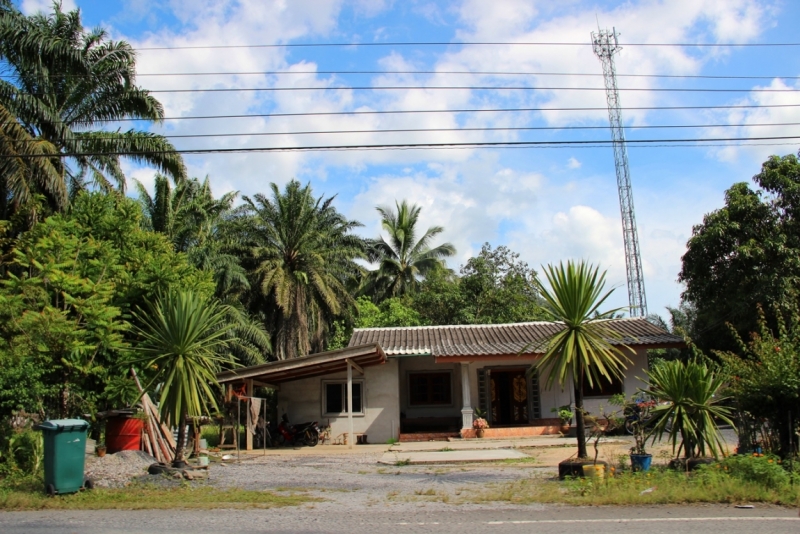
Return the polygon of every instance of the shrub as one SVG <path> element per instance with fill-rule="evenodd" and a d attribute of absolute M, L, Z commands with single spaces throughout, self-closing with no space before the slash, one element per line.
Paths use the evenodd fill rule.
<path fill-rule="evenodd" d="M 724 459 L 716 468 L 727 472 L 734 477 L 749 482 L 754 482 L 771 489 L 780 489 L 787 486 L 791 480 L 790 474 L 784 469 L 779 458 L 771 455 L 736 455 Z"/>

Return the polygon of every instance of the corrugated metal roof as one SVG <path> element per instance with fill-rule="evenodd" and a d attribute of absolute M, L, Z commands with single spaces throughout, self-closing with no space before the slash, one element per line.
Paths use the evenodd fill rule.
<path fill-rule="evenodd" d="M 348 346 L 376 343 L 382 347 L 387 355 L 430 355 L 438 357 L 484 355 L 515 355 L 528 345 L 532 344 L 525 352 L 530 355 L 543 353 L 545 339 L 563 328 L 562 323 L 548 322 L 529 322 L 525 323 L 487 325 L 464 325 L 355 329 Z M 686 344 L 681 337 L 674 335 L 642 318 L 606 320 L 607 325 L 624 336 L 623 343 L 633 348 L 641 346 L 652 347 L 681 347 Z"/>
<path fill-rule="evenodd" d="M 356 346 L 352 345 L 346 348 L 288 360 L 276 361 L 248 367 L 218 373 L 217 378 L 220 383 L 239 382 L 249 378 L 265 383 L 274 384 L 345 371 L 349 359 L 361 368 L 386 363 L 386 354 L 377 344 L 367 343 Z"/>

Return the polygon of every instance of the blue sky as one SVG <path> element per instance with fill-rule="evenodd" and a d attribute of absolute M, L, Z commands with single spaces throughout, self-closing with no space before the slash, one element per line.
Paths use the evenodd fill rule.
<path fill-rule="evenodd" d="M 138 48 L 242 44 L 494 41 L 498 42 L 587 42 L 586 47 L 498 46 L 259 48 L 139 51 L 139 84 L 151 90 L 200 88 L 315 87 L 326 90 L 294 92 L 157 93 L 169 117 L 323 111 L 554 107 L 605 107 L 603 91 L 353 90 L 349 87 L 391 85 L 435 86 L 454 85 L 602 88 L 602 77 L 573 75 L 603 72 L 589 45 L 589 33 L 598 26 L 618 28 L 623 51 L 615 58 L 619 74 L 765 76 L 761 79 L 620 78 L 621 96 L 623 107 L 800 104 L 798 79 L 800 68 L 798 48 L 626 47 L 626 43 L 755 43 L 795 42 L 800 2 L 760 0 L 680 0 L 612 1 L 464 0 L 451 2 L 371 0 L 64 0 L 64 7 L 80 6 L 86 26 L 104 25 L 115 39 L 125 39 Z M 323 152 L 187 156 L 192 175 L 210 176 L 217 195 L 234 189 L 246 194 L 267 191 L 269 182 L 284 183 L 293 177 L 311 182 L 317 194 L 336 194 L 340 210 L 364 223 L 364 235 L 377 235 L 380 223 L 373 207 L 404 198 L 423 206 L 423 224 L 445 226 L 444 238 L 456 245 L 459 255 L 450 262 L 455 269 L 486 243 L 508 245 L 533 266 L 581 257 L 608 268 L 610 282 L 617 287 L 612 305 L 626 306 L 624 258 L 612 149 L 571 147 L 553 148 Z M 169 120 L 154 130 L 169 135 L 245 133 L 249 136 L 172 140 L 180 148 L 218 148 L 402 142 L 609 139 L 606 111 L 577 112 L 459 113 L 188 120 Z M 677 306 L 681 289 L 676 280 L 687 239 L 704 214 L 722 205 L 724 192 L 733 182 L 750 180 L 768 155 L 796 152 L 800 142 L 779 146 L 749 146 L 648 148 L 628 147 L 649 311 L 665 315 L 665 306 Z M 628 139 L 763 136 L 800 136 L 800 121 L 800 108 L 777 108 L 623 111 Z M 322 135 L 295 135 L 299 131 L 466 127 L 549 127 L 555 130 Z M 513 76 L 455 75 L 443 71 L 556 72 L 574 76 L 518 75 Z M 173 76 L 178 73 L 294 71 L 292 75 Z M 768 126 L 680 129 L 640 129 L 644 126 L 766 124 Z M 659 92 L 665 88 L 739 88 L 737 93 Z M 149 185 L 154 171 L 128 165 L 128 175 Z M 26 13 L 48 7 L 49 0 L 22 0 Z M 343 70 L 381 71 L 370 75 L 323 74 Z M 391 74 L 387 71 L 433 71 L 437 74 Z M 282 136 L 254 136 L 261 132 L 287 132 Z M 597 130 L 567 130 L 576 126 L 596 126 Z"/>

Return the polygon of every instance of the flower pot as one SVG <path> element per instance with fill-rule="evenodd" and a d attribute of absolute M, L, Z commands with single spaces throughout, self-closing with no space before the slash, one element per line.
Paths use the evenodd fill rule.
<path fill-rule="evenodd" d="M 603 479 L 605 476 L 605 464 L 587 464 L 582 466 L 584 478 L 592 478 Z"/>
<path fill-rule="evenodd" d="M 569 434 L 571 427 L 571 425 L 567 423 L 560 425 L 560 432 L 565 435 Z"/>
<path fill-rule="evenodd" d="M 106 454 L 107 450 L 106 446 L 97 446 L 96 449 L 96 453 L 98 457 L 104 457 Z"/>
<path fill-rule="evenodd" d="M 630 454 L 632 469 L 634 472 L 639 471 L 645 472 L 649 470 L 652 462 L 652 454 Z"/>
<path fill-rule="evenodd" d="M 199 466 L 204 467 L 205 467 L 209 465 L 209 458 L 206 456 L 199 456 L 198 459 Z"/>
<path fill-rule="evenodd" d="M 484 436 L 485 429 L 476 429 L 476 437 L 479 438 L 483 438 Z"/>

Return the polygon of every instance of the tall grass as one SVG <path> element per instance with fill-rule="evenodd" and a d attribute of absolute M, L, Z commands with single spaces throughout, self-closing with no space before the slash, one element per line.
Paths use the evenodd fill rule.
<path fill-rule="evenodd" d="M 162 487 L 146 484 L 132 485 L 119 489 L 96 489 L 68 495 L 49 497 L 44 494 L 42 478 L 30 476 L 22 478 L 7 479 L 0 481 L 0 510 L 9 511 L 15 510 L 84 509 L 124 509 L 129 510 L 158 509 L 266 508 L 298 505 L 322 500 L 303 493 L 293 493 L 283 495 L 270 492 L 235 489 L 219 489 L 207 486 L 194 486 L 187 484 L 177 487 Z"/>
<path fill-rule="evenodd" d="M 620 473 L 605 479 L 582 478 L 559 482 L 551 479 L 533 478 L 495 486 L 469 494 L 465 499 L 470 502 L 493 502 L 498 501 L 518 504 L 539 503 L 560 503 L 578 505 L 631 505 L 697 503 L 729 503 L 758 502 L 792 506 L 800 505 L 800 484 L 768 485 L 734 476 L 720 467 L 713 466 L 691 474 L 664 469 L 657 469 L 647 473 Z"/>

